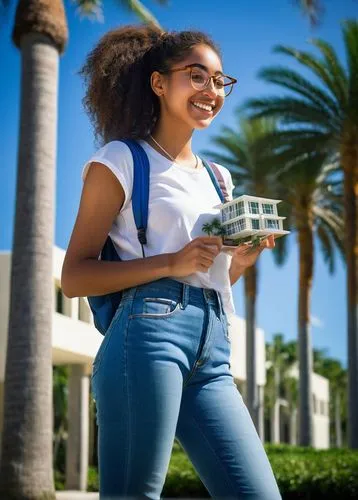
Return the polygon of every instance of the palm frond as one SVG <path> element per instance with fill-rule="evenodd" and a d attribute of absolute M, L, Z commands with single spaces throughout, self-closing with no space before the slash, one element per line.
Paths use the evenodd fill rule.
<path fill-rule="evenodd" d="M 316 130 L 301 128 L 303 129 L 285 130 L 278 130 L 257 140 L 257 147 L 265 157 L 278 165 L 284 166 L 283 170 L 287 171 L 290 167 L 298 162 L 312 152 L 323 153 L 328 159 L 333 156 L 333 152 L 336 151 L 336 138 L 330 133 L 326 133 Z"/>
<path fill-rule="evenodd" d="M 319 48 L 323 55 L 324 59 L 324 64 L 328 72 L 331 76 L 332 80 L 332 88 L 334 88 L 334 95 L 335 95 L 340 107 L 344 110 L 347 106 L 348 100 L 347 88 L 348 90 L 348 81 L 346 71 L 344 67 L 341 64 L 332 46 L 328 43 L 321 39 L 312 39 L 311 42 L 314 45 Z"/>
<path fill-rule="evenodd" d="M 75 4 L 76 8 L 76 12 L 81 18 L 85 18 L 100 22 L 104 22 L 103 10 L 102 5 L 103 4 L 102 0 L 71 0 L 73 4 Z"/>
<path fill-rule="evenodd" d="M 324 90 L 313 84 L 297 72 L 289 69 L 285 66 L 275 66 L 261 69 L 258 74 L 258 77 L 269 83 L 279 85 L 296 93 L 302 96 L 315 107 L 322 107 L 330 120 L 338 118 L 340 114 L 340 107 L 335 100 Z"/>
<path fill-rule="evenodd" d="M 324 9 L 322 5 L 320 0 L 295 0 L 295 3 L 300 7 L 303 14 L 308 17 L 311 26 L 314 27 L 319 24 L 324 12 Z"/>
<path fill-rule="evenodd" d="M 152 24 L 160 28 L 162 28 L 157 20 L 152 14 L 144 5 L 140 0 L 117 0 L 121 5 L 129 11 L 134 12 L 137 16 L 140 19 L 144 22 L 148 24 Z"/>
<path fill-rule="evenodd" d="M 343 239 L 344 235 L 344 230 L 343 221 L 341 217 L 335 213 L 335 211 L 315 205 L 313 208 L 314 215 L 318 220 L 320 219 L 326 223 L 330 228 L 335 231 L 335 233 Z"/>
<path fill-rule="evenodd" d="M 82 17 L 91 18 L 98 21 L 103 22 L 104 18 L 103 13 L 103 0 L 71 0 L 77 7 L 76 12 Z M 145 23 L 154 25 L 161 28 L 157 20 L 143 4 L 140 0 L 117 0 L 117 3 L 128 11 L 132 12 Z M 166 0 L 157 0 L 157 3 L 166 4 Z"/>
<path fill-rule="evenodd" d="M 324 229 L 323 225 L 320 225 L 317 230 L 317 236 L 320 243 L 322 253 L 324 262 L 328 265 L 329 272 L 332 274 L 335 272 L 335 254 L 329 232 Z"/>
<path fill-rule="evenodd" d="M 331 121 L 322 108 L 316 107 L 304 100 L 290 97 L 268 97 L 266 98 L 252 98 L 245 101 L 244 105 L 246 109 L 250 109 L 252 118 L 276 117 L 282 125 L 289 124 L 308 125 L 326 132 L 333 130 L 338 134 L 339 130 L 336 123 Z"/>
<path fill-rule="evenodd" d="M 339 232 L 328 222 L 324 218 L 320 218 L 316 228 L 315 232 L 320 243 L 321 250 L 323 255 L 324 262 L 328 265 L 329 272 L 332 274 L 335 272 L 335 250 L 338 249 L 338 250 L 343 262 L 345 261 L 344 237 L 344 233 L 341 229 Z"/>
<path fill-rule="evenodd" d="M 336 83 L 334 78 L 332 78 L 331 72 L 328 70 L 324 63 L 313 55 L 307 52 L 302 51 L 281 45 L 277 45 L 274 49 L 274 53 L 284 54 L 292 57 L 295 59 L 306 68 L 309 68 L 325 85 L 337 100 L 339 96 L 336 95 Z"/>
<path fill-rule="evenodd" d="M 201 154 L 212 161 L 227 168 L 231 172 L 236 174 L 240 176 L 244 176 L 248 174 L 247 173 L 245 168 L 241 168 L 238 164 L 236 159 L 222 154 L 211 151 L 203 151 Z"/>

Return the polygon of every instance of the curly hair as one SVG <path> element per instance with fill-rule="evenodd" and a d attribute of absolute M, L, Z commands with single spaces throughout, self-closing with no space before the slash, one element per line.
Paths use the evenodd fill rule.
<path fill-rule="evenodd" d="M 203 33 L 198 31 L 164 32 L 154 26 L 126 26 L 109 31 L 103 36 L 87 57 L 85 63 L 78 73 L 84 78 L 87 88 L 82 102 L 93 124 L 96 141 L 102 145 L 113 140 L 124 138 L 143 139 L 151 133 L 159 117 L 160 110 L 159 99 L 151 88 L 150 77 L 153 71 L 166 72 L 174 62 L 178 62 L 184 59 L 190 52 L 193 47 L 199 44 L 205 44 L 214 50 L 221 59 L 221 52 L 210 37 Z"/>

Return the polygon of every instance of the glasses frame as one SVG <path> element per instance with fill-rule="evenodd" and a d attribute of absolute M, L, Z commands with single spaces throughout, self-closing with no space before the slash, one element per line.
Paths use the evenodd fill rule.
<path fill-rule="evenodd" d="M 202 90 L 205 90 L 209 85 L 212 79 L 215 87 L 215 80 L 221 77 L 229 78 L 230 82 L 223 85 L 223 87 L 231 85 L 231 89 L 229 93 L 224 96 L 224 97 L 228 97 L 231 93 L 233 89 L 234 84 L 236 84 L 238 80 L 234 78 L 224 74 L 219 74 L 221 75 L 209 75 L 209 77 L 206 83 L 206 84 Z M 172 73 L 176 72 L 183 71 L 190 69 L 190 81 L 194 89 L 197 90 L 193 85 L 192 80 L 192 70 L 196 68 L 202 69 L 203 70 L 207 72 L 206 68 L 203 67 L 199 64 L 194 63 L 178 68 L 170 69 L 165 73 Z"/>

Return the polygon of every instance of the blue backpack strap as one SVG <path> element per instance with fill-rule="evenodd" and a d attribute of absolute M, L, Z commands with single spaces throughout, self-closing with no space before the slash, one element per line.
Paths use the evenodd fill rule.
<path fill-rule="evenodd" d="M 143 245 L 147 243 L 146 234 L 148 219 L 149 191 L 149 176 L 150 168 L 148 156 L 142 146 L 137 141 L 130 139 L 121 139 L 129 148 L 133 157 L 133 178 L 132 201 L 133 212 L 136 226 L 138 239 L 141 245 L 143 257 L 145 256 Z"/>
<path fill-rule="evenodd" d="M 215 174 L 212 167 L 209 164 L 206 160 L 202 159 L 203 164 L 206 169 L 208 172 L 216 190 L 221 201 L 223 204 L 226 201 L 222 190 L 219 183 L 219 180 Z"/>
<path fill-rule="evenodd" d="M 138 143 L 133 140 L 122 140 L 129 148 L 133 157 L 133 179 L 132 202 L 133 212 L 137 230 L 138 238 L 141 244 L 144 258 L 144 249 L 143 245 L 146 244 L 146 233 L 148 218 L 149 186 L 149 160 L 144 150 Z M 99 332 L 105 335 L 112 322 L 121 300 L 122 292 L 119 291 L 98 296 L 88 296 L 88 302 L 93 314 L 94 324 Z M 100 259 L 106 261 L 121 261 L 109 234 L 100 253 Z"/>

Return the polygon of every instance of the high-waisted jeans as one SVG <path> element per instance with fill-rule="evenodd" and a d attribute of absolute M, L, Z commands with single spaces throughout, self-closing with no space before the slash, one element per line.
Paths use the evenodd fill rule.
<path fill-rule="evenodd" d="M 214 290 L 198 288 L 167 278 L 125 290 L 120 304 L 93 363 L 92 388 L 97 408 L 100 500 L 117 500 L 121 498 L 142 498 L 159 499 L 163 488 L 175 436 L 181 443 L 202 481 L 212 497 L 258 500 L 277 500 L 281 498 L 271 466 L 246 406 L 235 384 L 229 368 L 230 344 L 227 321 L 219 294 Z"/>

